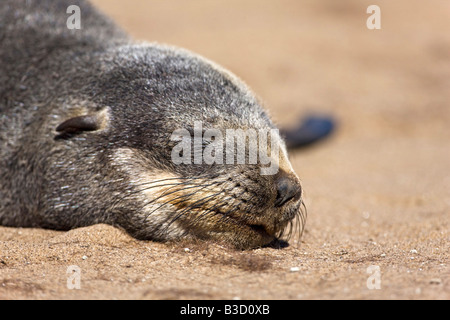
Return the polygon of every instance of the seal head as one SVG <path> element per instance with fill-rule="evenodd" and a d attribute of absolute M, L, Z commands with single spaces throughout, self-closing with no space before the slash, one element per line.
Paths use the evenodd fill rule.
<path fill-rule="evenodd" d="M 102 156 L 108 163 L 108 171 L 98 175 L 115 175 L 123 177 L 120 181 L 111 183 L 103 179 L 102 187 L 110 199 L 104 209 L 112 219 L 112 223 L 123 227 L 136 237 L 142 239 L 171 240 L 183 237 L 211 238 L 232 243 L 239 248 L 255 247 L 267 244 L 283 233 L 296 216 L 300 227 L 305 220 L 301 214 L 302 192 L 299 180 L 288 161 L 285 145 L 269 118 L 249 89 L 237 78 L 209 61 L 184 50 L 157 45 L 145 46 L 122 46 L 113 55 L 114 61 L 103 60 L 99 67 L 99 76 L 82 89 L 83 96 L 100 111 L 66 120 L 58 128 L 66 127 L 64 139 L 54 141 L 67 152 L 83 150 L 96 157 Z M 273 161 L 278 168 L 270 174 L 262 174 L 262 163 L 237 162 L 238 140 L 246 144 L 244 159 L 249 161 L 251 140 L 247 133 L 264 132 L 271 129 L 275 132 L 268 137 L 271 147 L 279 150 Z M 230 129 L 235 133 L 236 143 L 232 161 L 195 161 L 195 137 L 198 132 L 202 156 L 213 140 L 207 133 L 211 130 L 218 130 L 225 142 Z M 181 156 L 184 162 L 174 161 L 174 150 L 183 142 L 177 134 L 180 130 L 189 133 L 192 143 L 180 151 L 191 153 Z M 223 145 L 223 156 L 228 152 Z M 78 124 L 78 134 L 74 126 Z"/>

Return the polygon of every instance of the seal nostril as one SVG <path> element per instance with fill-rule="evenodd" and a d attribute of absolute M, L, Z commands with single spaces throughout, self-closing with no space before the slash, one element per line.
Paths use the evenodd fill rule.
<path fill-rule="evenodd" d="M 294 181 L 286 176 L 282 176 L 276 181 L 277 195 L 275 202 L 275 207 L 281 207 L 292 199 L 296 198 L 300 198 L 301 194 L 301 187 Z"/>

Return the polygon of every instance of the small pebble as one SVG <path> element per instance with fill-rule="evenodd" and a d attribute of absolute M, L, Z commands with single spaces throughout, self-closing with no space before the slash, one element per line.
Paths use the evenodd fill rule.
<path fill-rule="evenodd" d="M 290 270 L 290 272 L 296 272 L 300 271 L 300 268 L 298 267 L 291 267 Z"/>
<path fill-rule="evenodd" d="M 83 256 L 82 259 L 85 260 L 89 257 L 86 256 Z"/>
<path fill-rule="evenodd" d="M 430 280 L 430 284 L 433 284 L 438 285 L 442 283 L 442 280 L 437 278 L 432 279 Z"/>
<path fill-rule="evenodd" d="M 188 248 L 184 248 L 185 253 L 186 252 L 190 252 L 190 249 Z"/>

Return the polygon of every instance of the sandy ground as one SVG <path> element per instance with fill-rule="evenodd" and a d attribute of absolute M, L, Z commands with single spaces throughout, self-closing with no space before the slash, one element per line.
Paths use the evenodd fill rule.
<path fill-rule="evenodd" d="M 311 148 L 291 154 L 293 166 L 303 181 L 309 213 L 306 231 L 301 241 L 292 240 L 289 247 L 282 249 L 267 248 L 240 252 L 211 243 L 187 243 L 167 244 L 137 241 L 115 228 L 101 225 L 64 232 L 28 229 L 0 228 L 0 299 L 324 299 L 450 299 L 449 239 L 450 191 L 450 34 L 449 30 L 450 2 L 437 0 L 318 1 L 254 0 L 139 1 L 98 0 L 94 2 L 138 39 L 169 43 L 193 50 L 227 67 L 246 81 L 265 102 L 267 108 L 280 125 L 290 125 L 310 111 L 334 115 L 339 121 L 339 130 L 332 138 Z M 366 29 L 366 8 L 371 4 L 379 4 L 382 15 L 382 30 Z M 67 267 L 77 265 L 81 271 L 81 290 L 67 289 Z M 380 284 L 379 289 L 369 290 L 370 284 Z"/>

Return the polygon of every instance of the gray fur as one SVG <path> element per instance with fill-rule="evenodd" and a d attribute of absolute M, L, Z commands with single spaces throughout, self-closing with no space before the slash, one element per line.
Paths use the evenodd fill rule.
<path fill-rule="evenodd" d="M 257 232 L 239 224 L 271 226 L 278 231 L 297 215 L 301 200 L 282 210 L 272 209 L 276 194 L 273 185 L 273 177 L 260 177 L 252 166 L 176 166 L 171 162 L 170 153 L 173 146 L 170 136 L 175 129 L 192 128 L 193 121 L 202 120 L 205 126 L 226 128 L 275 128 L 254 96 L 243 83 L 227 72 L 206 60 L 185 50 L 154 44 L 136 44 L 121 30 L 84 0 L 2 0 L 0 4 L 0 224 L 7 226 L 40 227 L 62 230 L 99 223 L 107 223 L 122 227 L 137 238 L 165 240 L 188 236 L 223 239 L 241 247 L 251 247 L 267 243 L 271 237 L 258 237 Z M 183 179 L 195 177 L 204 185 L 209 181 L 216 181 L 218 190 L 226 190 L 211 202 L 236 200 L 235 211 L 220 212 L 212 206 L 194 221 L 183 217 L 176 219 L 177 211 L 170 203 L 159 207 L 138 189 L 140 184 L 150 183 L 141 176 L 164 172 Z M 103 129 L 90 132 L 61 134 L 54 129 L 70 118 L 84 115 L 103 119 Z M 67 7 L 74 4 L 81 7 L 82 30 L 70 30 L 66 28 Z M 198 222 L 204 218 L 215 222 L 216 230 L 205 230 Z M 152 219 L 149 208 L 159 209 L 165 218 Z M 221 213 L 226 219 L 216 220 Z M 177 219 L 178 227 L 170 226 Z"/>

